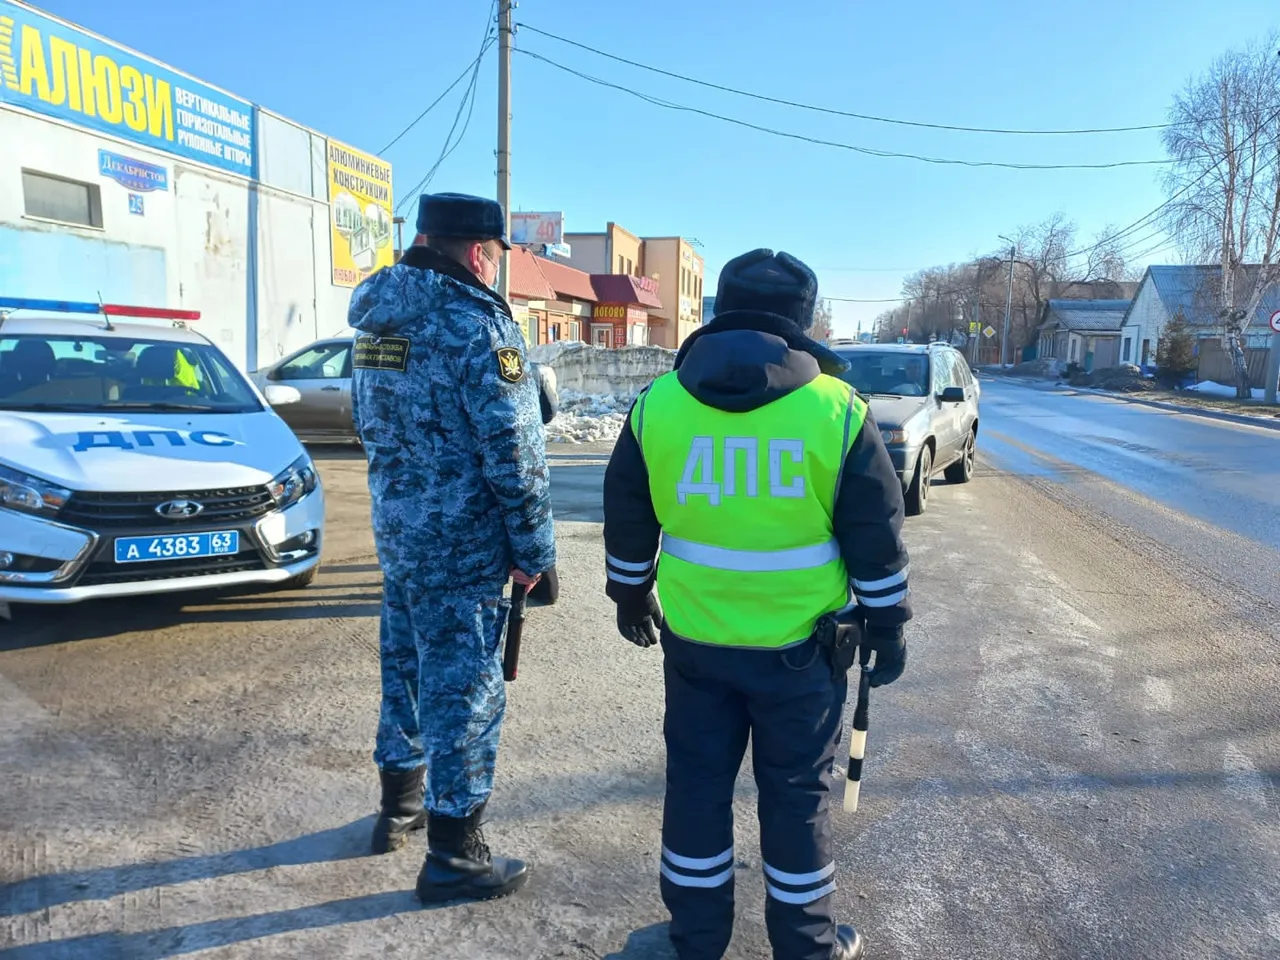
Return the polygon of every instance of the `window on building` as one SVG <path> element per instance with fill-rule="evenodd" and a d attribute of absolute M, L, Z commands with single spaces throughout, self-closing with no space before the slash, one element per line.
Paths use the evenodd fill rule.
<path fill-rule="evenodd" d="M 1150 361 L 1150 340 L 1145 338 L 1142 342 L 1141 365 L 1147 365 Z"/>
<path fill-rule="evenodd" d="M 633 262 L 628 258 L 626 261 L 626 267 L 623 272 L 627 275 L 631 275 L 633 271 Z"/>
<path fill-rule="evenodd" d="M 103 227 L 100 186 L 81 182 L 24 169 L 22 175 L 25 214 L 30 216 L 96 228 Z"/>
<path fill-rule="evenodd" d="M 617 263 L 617 273 L 625 273 L 625 258 L 619 253 Z"/>
<path fill-rule="evenodd" d="M 1131 358 L 1132 338 L 1124 338 L 1122 346 L 1122 362 L 1129 363 Z"/>

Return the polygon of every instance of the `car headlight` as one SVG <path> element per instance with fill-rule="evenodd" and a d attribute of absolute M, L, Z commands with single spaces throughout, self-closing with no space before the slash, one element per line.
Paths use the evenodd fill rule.
<path fill-rule="evenodd" d="M 52 516 L 57 513 L 71 496 L 71 491 L 45 480 L 0 465 L 0 507 L 32 514 Z"/>
<path fill-rule="evenodd" d="M 319 477 L 310 457 L 305 454 L 300 457 L 284 471 L 272 480 L 269 486 L 269 491 L 278 507 L 285 507 L 299 500 L 319 487 Z"/>
<path fill-rule="evenodd" d="M 906 443 L 907 434 L 905 430 L 901 429 L 882 429 L 880 432 L 883 440 L 886 445 L 902 445 Z"/>

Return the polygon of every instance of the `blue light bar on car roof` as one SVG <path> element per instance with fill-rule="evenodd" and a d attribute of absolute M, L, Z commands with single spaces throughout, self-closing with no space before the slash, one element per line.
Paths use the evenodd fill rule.
<path fill-rule="evenodd" d="M 0 297 L 0 310 L 29 310 L 126 317 L 181 320 L 186 321 L 200 319 L 200 311 L 178 310 L 164 308 L 91 302 L 59 301 L 24 298 Z"/>
<path fill-rule="evenodd" d="M 19 309 L 84 314 L 101 314 L 101 304 L 97 303 L 46 300 L 26 298 L 0 297 L 0 309 L 17 310 Z"/>

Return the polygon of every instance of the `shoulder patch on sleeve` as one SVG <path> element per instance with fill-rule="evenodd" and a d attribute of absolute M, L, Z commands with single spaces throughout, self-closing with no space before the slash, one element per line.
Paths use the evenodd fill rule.
<path fill-rule="evenodd" d="M 512 347 L 501 347 L 495 351 L 498 362 L 498 372 L 502 379 L 510 383 L 516 383 L 522 380 L 525 374 L 525 366 L 519 350 Z"/>
<path fill-rule="evenodd" d="M 381 370 L 406 372 L 411 343 L 410 339 L 397 337 L 380 337 L 369 335 L 361 335 L 356 338 L 353 345 L 352 366 L 357 369 Z"/>

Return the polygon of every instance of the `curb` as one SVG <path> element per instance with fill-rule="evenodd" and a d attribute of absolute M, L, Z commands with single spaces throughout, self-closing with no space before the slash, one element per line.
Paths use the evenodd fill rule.
<path fill-rule="evenodd" d="M 1122 393 L 1090 388 L 1068 387 L 1071 391 L 1097 396 L 1101 396 L 1172 412 L 1280 431 L 1280 417 L 1259 417 L 1188 406 L 1173 403 L 1145 399 Z M 1035 390 L 1034 382 L 1050 383 L 1048 381 L 1034 381 L 1029 378 L 1023 378 L 986 374 L 985 378 Z"/>

